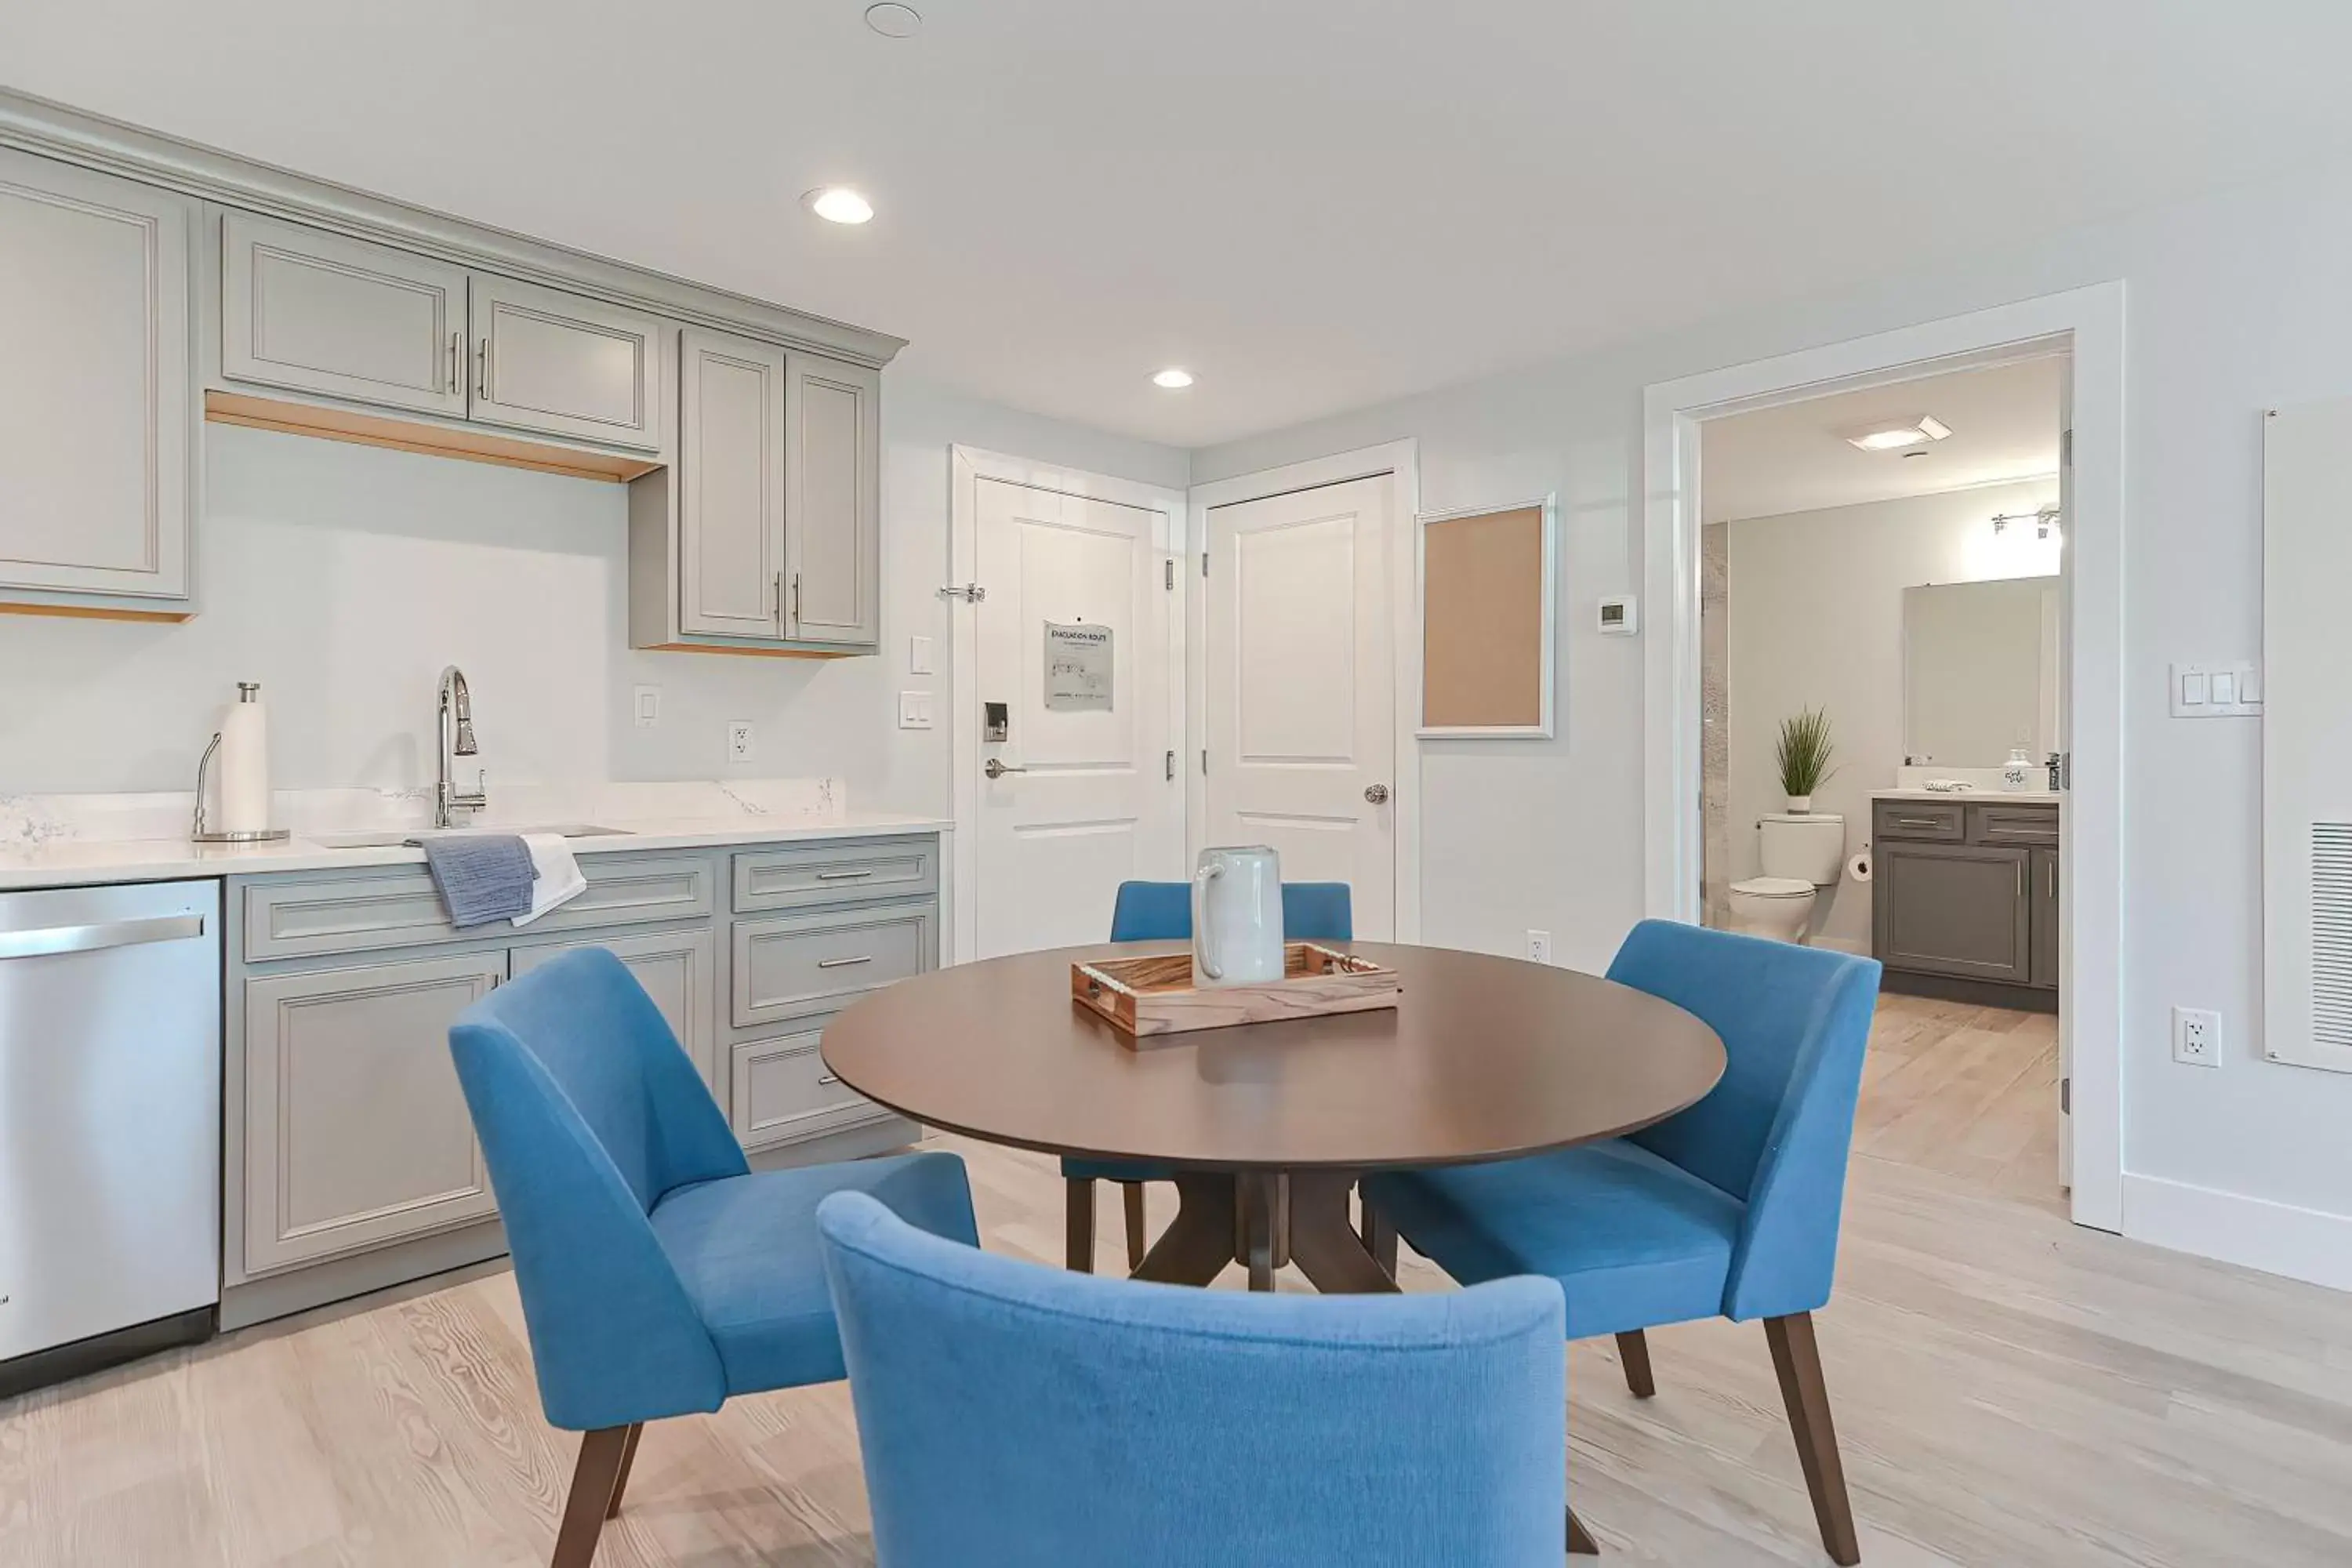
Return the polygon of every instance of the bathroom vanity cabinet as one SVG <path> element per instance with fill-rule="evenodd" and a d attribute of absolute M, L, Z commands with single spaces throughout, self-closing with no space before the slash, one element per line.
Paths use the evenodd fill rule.
<path fill-rule="evenodd" d="M 2060 808 L 2055 805 L 1963 799 L 1930 800 L 1880 800 L 1874 805 L 1873 952 L 1885 967 L 1884 988 L 2043 1011 L 2055 1011 L 2058 1000 Z"/>

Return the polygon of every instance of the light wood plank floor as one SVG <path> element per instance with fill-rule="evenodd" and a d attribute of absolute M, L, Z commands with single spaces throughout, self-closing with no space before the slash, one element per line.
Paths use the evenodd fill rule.
<path fill-rule="evenodd" d="M 1869 1563 L 2002 1565 L 2345 1564 L 2352 1560 L 2352 1300 L 2128 1243 L 2067 1225 L 2054 1184 L 2054 1036 L 2046 1017 L 1889 997 L 1877 1020 L 1851 1182 L 1838 1298 L 1821 1318 L 1822 1342 Z M 540 1421 L 511 1281 L 493 1273 L 242 1335 L 0 1406 L 0 1563 L 28 1568 L 129 1564 L 507 1568 L 544 1563 L 576 1441 Z M 1576 1346 L 1571 1358 L 1571 1490 L 1612 1562 L 1706 1566 L 1823 1563 L 1759 1328 L 1713 1322 L 1653 1333 L 1659 1397 L 1633 1401 L 1608 1343 Z M 646 1432 L 625 1512 L 606 1535 L 602 1568 L 860 1565 L 872 1560 L 847 1391 L 835 1386 L 738 1401 L 716 1416 L 661 1423 Z M 1062 1187 L 1049 1160 L 948 1140 L 969 1160 L 989 1247 L 1058 1262 Z M 1103 1259 L 1118 1258 L 1118 1204 L 1104 1203 Z M 1407 1258 L 1412 1288 L 1445 1289 L 1433 1268 Z M 1153 1191 L 1155 1226 L 1173 1200 Z"/>

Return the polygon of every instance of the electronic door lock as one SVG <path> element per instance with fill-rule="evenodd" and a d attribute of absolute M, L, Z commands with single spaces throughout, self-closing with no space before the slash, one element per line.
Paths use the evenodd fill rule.
<path fill-rule="evenodd" d="M 1009 741 L 1009 704 L 1004 702 L 983 701 L 983 715 L 982 742 L 990 743 L 1001 743 Z"/>

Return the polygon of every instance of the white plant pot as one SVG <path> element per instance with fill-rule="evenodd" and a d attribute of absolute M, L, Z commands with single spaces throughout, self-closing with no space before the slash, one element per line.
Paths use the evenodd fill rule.
<path fill-rule="evenodd" d="M 1801 815 L 1811 813 L 1813 797 L 1808 795 L 1790 795 L 1786 797 L 1788 813 L 1794 815 Z"/>

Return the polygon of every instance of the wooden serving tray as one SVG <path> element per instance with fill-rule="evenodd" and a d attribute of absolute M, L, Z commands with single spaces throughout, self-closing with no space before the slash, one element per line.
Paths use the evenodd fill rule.
<path fill-rule="evenodd" d="M 1395 970 L 1313 942 L 1286 943 L 1286 974 L 1279 981 L 1195 990 L 1192 984 L 1192 956 L 1188 952 L 1071 964 L 1073 1000 L 1103 1016 L 1125 1035 L 1136 1037 L 1398 1006 L 1402 986 Z"/>

